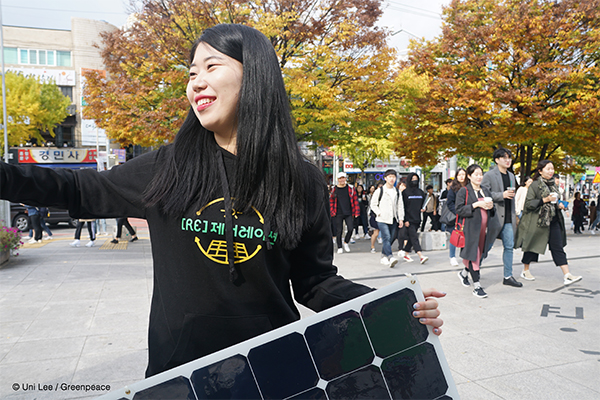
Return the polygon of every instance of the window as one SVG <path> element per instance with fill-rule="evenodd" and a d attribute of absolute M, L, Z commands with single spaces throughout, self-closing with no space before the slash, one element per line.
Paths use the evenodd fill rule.
<path fill-rule="evenodd" d="M 28 64 L 29 62 L 29 51 L 25 49 L 21 49 L 20 52 L 20 59 L 19 63 L 24 64 Z"/>
<path fill-rule="evenodd" d="M 69 51 L 56 51 L 57 61 L 56 65 L 59 66 L 71 67 L 71 52 Z"/>
<path fill-rule="evenodd" d="M 37 59 L 37 50 L 29 50 L 29 64 L 35 65 L 38 64 Z"/>
<path fill-rule="evenodd" d="M 64 96 L 69 97 L 73 102 L 73 87 L 69 86 L 59 86 L 59 88 Z"/>
<path fill-rule="evenodd" d="M 38 53 L 38 61 L 40 65 L 47 65 L 46 62 L 46 50 L 39 50 Z"/>
<path fill-rule="evenodd" d="M 52 66 L 56 65 L 55 60 L 55 51 L 47 51 L 47 65 Z"/>
<path fill-rule="evenodd" d="M 18 64 L 18 50 L 17 48 L 13 48 L 5 47 L 4 49 L 4 53 L 5 63 L 10 64 Z"/>

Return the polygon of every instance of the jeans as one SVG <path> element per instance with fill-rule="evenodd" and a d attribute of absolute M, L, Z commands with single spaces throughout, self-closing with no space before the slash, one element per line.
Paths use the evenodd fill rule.
<path fill-rule="evenodd" d="M 504 250 L 503 253 L 504 275 L 505 278 L 511 277 L 513 273 L 513 263 L 514 241 L 514 234 L 513 230 L 512 223 L 505 223 L 501 231 L 500 236 L 503 243 Z"/>
<path fill-rule="evenodd" d="M 449 257 L 451 258 L 455 258 L 456 256 L 456 246 L 449 242 Z"/>
<path fill-rule="evenodd" d="M 594 229 L 599 225 L 600 225 L 600 212 L 599 212 L 597 217 L 595 221 L 594 220 L 589 229 L 589 230 L 593 230 Z"/>
<path fill-rule="evenodd" d="M 396 239 L 398 226 L 396 222 L 392 224 L 384 224 L 386 223 L 378 223 L 380 232 L 382 239 L 382 245 L 383 243 L 382 251 L 383 255 L 389 258 L 392 256 L 392 249 L 391 245 L 393 240 L 392 238 Z"/>

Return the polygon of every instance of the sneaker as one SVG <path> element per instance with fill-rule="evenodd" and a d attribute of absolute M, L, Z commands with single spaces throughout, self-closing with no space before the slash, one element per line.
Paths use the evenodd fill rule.
<path fill-rule="evenodd" d="M 337 252 L 338 254 L 342 254 L 343 253 L 343 249 L 342 248 L 338 248 Z"/>
<path fill-rule="evenodd" d="M 428 258 L 427 256 L 424 256 L 420 258 L 420 263 L 423 264 L 426 262 L 427 262 Z"/>
<path fill-rule="evenodd" d="M 86 247 L 93 247 L 95 243 L 96 242 L 92 240 L 90 241 L 86 244 Z"/>
<path fill-rule="evenodd" d="M 392 256 L 389 260 L 389 267 L 391 268 L 395 266 L 398 262 L 398 259 L 397 259 L 393 257 Z"/>
<path fill-rule="evenodd" d="M 596 234 L 595 231 L 595 230 L 591 230 L 590 232 L 593 236 L 594 235 Z"/>
<path fill-rule="evenodd" d="M 504 278 L 503 281 L 503 285 L 506 285 L 516 287 L 521 287 L 524 285 L 520 282 L 516 281 L 516 279 L 512 276 L 508 277 L 510 278 Z"/>
<path fill-rule="evenodd" d="M 379 235 L 377 238 L 377 242 L 380 244 L 382 244 L 382 239 Z"/>
<path fill-rule="evenodd" d="M 113 244 L 117 244 L 119 243 L 118 239 L 114 238 L 116 239 L 114 239 L 109 242 Z"/>
<path fill-rule="evenodd" d="M 79 247 L 80 245 L 80 241 L 81 240 L 78 239 L 74 240 L 71 244 L 70 242 L 70 246 L 75 247 Z"/>
<path fill-rule="evenodd" d="M 130 240 L 130 242 L 134 242 L 138 240 L 138 238 L 139 237 L 135 236 Z"/>
<path fill-rule="evenodd" d="M 24 240 L 28 240 L 32 238 L 29 236 L 24 236 L 20 239 Z"/>
<path fill-rule="evenodd" d="M 414 261 L 410 256 L 405 254 L 404 257 L 401 258 L 406 262 L 412 262 Z"/>
<path fill-rule="evenodd" d="M 363 239 L 368 240 L 370 240 L 370 236 L 368 233 L 364 235 L 363 238 Z"/>
<path fill-rule="evenodd" d="M 484 291 L 482 287 L 478 287 L 473 290 L 473 295 L 480 298 L 485 298 L 488 296 L 486 292 Z"/>
<path fill-rule="evenodd" d="M 459 264 L 456 258 L 457 257 L 452 257 L 451 259 L 450 257 L 450 262 L 451 266 L 457 267 L 458 265 L 459 267 Z"/>
<path fill-rule="evenodd" d="M 535 280 L 535 277 L 531 274 L 529 270 L 525 270 L 521 273 L 520 277 L 526 280 L 531 281 Z"/>
<path fill-rule="evenodd" d="M 469 288 L 470 284 L 468 277 L 469 276 L 463 277 L 461 273 L 463 271 L 459 271 L 458 274 L 458 276 L 460 280 L 462 285 Z"/>
<path fill-rule="evenodd" d="M 582 276 L 573 276 L 573 275 L 569 273 L 565 275 L 564 280 L 564 285 L 569 285 L 582 279 Z"/>
<path fill-rule="evenodd" d="M 346 252 L 350 252 L 350 248 L 348 243 L 343 243 L 343 248 Z"/>
<path fill-rule="evenodd" d="M 44 237 L 44 240 L 51 240 L 54 238 L 51 236 L 48 236 Z"/>
<path fill-rule="evenodd" d="M 371 248 L 370 252 L 372 253 L 376 253 L 376 249 L 375 248 Z"/>
<path fill-rule="evenodd" d="M 354 239 L 352 238 L 351 238 L 349 243 L 351 244 L 355 244 L 356 243 Z"/>
<path fill-rule="evenodd" d="M 398 251 L 398 256 L 400 259 L 404 258 L 405 254 L 406 255 L 405 251 L 401 250 Z"/>
<path fill-rule="evenodd" d="M 35 238 L 32 238 L 26 242 L 29 244 L 33 244 L 42 242 L 40 241 L 42 240 L 35 240 Z"/>
<path fill-rule="evenodd" d="M 380 261 L 381 264 L 386 265 L 386 266 L 390 264 L 390 260 L 385 256 L 383 256 Z"/>

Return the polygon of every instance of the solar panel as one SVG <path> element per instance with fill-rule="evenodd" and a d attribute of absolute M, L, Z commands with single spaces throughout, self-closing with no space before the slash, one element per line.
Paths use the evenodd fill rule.
<path fill-rule="evenodd" d="M 281 399 L 459 399 L 458 394 L 438 338 L 431 332 L 431 328 L 421 324 L 412 315 L 414 303 L 424 299 L 417 278 L 410 277 L 327 310 L 141 381 L 102 396 L 103 400 L 130 399 Z"/>

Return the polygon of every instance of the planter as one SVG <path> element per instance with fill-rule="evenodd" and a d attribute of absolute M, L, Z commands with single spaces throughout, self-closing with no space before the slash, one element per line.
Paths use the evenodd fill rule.
<path fill-rule="evenodd" d="M 0 252 L 0 265 L 2 265 L 5 263 L 7 263 L 10 257 L 10 250 L 4 250 Z"/>

